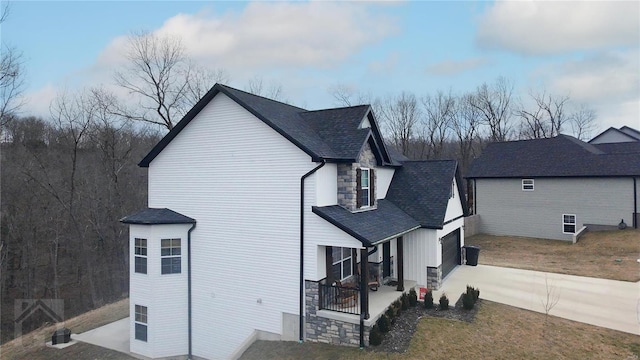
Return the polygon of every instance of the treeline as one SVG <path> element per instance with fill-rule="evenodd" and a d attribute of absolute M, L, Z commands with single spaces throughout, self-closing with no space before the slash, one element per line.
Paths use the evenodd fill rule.
<path fill-rule="evenodd" d="M 588 140 L 595 128 L 596 112 L 584 104 L 573 104 L 568 96 L 551 94 L 545 90 L 532 91 L 524 97 L 514 95 L 514 84 L 508 78 L 500 77 L 492 83 L 483 83 L 473 91 L 458 94 L 441 91 L 421 96 L 405 91 L 398 94 L 375 97 L 344 85 L 336 85 L 329 90 L 338 105 L 348 106 L 365 103 L 371 104 L 389 142 L 397 150 L 410 159 L 457 159 L 464 174 L 475 157 L 479 156 L 484 145 L 490 142 L 554 137 L 561 133 L 572 135 L 583 140 Z"/>
<path fill-rule="evenodd" d="M 49 121 L 32 117 L 10 119 L 3 129 L 1 147 L 1 191 L 0 262 L 2 301 L 2 342 L 13 338 L 14 302 L 19 299 L 64 299 L 65 317 L 71 317 L 128 295 L 128 241 L 127 228 L 116 221 L 123 216 L 146 206 L 147 182 L 145 169 L 138 168 L 137 163 L 160 138 L 159 134 L 103 112 L 100 108 L 82 98 L 58 102 Z M 23 324 L 23 333 L 42 324 L 37 322 L 50 319 L 34 317 L 30 324 Z"/>

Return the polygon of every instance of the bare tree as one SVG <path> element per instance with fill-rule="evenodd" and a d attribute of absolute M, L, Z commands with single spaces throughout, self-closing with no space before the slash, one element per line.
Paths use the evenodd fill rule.
<path fill-rule="evenodd" d="M 287 102 L 284 98 L 283 89 L 281 84 L 277 82 L 271 81 L 267 84 L 261 76 L 256 76 L 249 80 L 245 89 L 247 92 L 274 100 L 283 102 Z"/>
<path fill-rule="evenodd" d="M 569 121 L 572 131 L 573 135 L 580 140 L 587 141 L 591 136 L 596 127 L 595 121 L 597 117 L 596 111 L 583 103 L 577 110 L 569 116 Z"/>
<path fill-rule="evenodd" d="M 480 127 L 480 123 L 482 119 L 482 115 L 479 110 L 471 105 L 473 94 L 464 94 L 457 99 L 454 113 L 451 120 L 450 125 L 452 131 L 457 141 L 457 155 L 463 172 L 465 174 L 475 154 L 474 149 L 474 143 L 478 141 Z"/>
<path fill-rule="evenodd" d="M 543 329 L 543 337 L 546 337 L 546 332 L 549 326 L 549 315 L 551 311 L 558 303 L 560 299 L 560 293 L 556 287 L 553 283 L 549 283 L 548 277 L 545 273 L 545 291 L 544 296 L 541 301 L 545 315 L 545 319 Z"/>
<path fill-rule="evenodd" d="M 539 93 L 530 92 L 530 96 L 534 100 L 535 104 L 532 109 L 526 109 L 523 105 L 517 112 L 522 119 L 520 134 L 521 138 L 529 139 L 550 138 L 558 135 L 562 130 L 564 125 L 568 118 L 565 112 L 565 106 L 569 100 L 569 96 L 554 96 L 543 91 Z"/>
<path fill-rule="evenodd" d="M 126 56 L 128 63 L 123 69 L 115 73 L 115 82 L 128 91 L 138 102 L 136 111 L 120 109 L 118 115 L 126 116 L 130 119 L 163 126 L 171 130 L 177 121 L 202 97 L 215 81 L 226 80 L 229 76 L 222 70 L 210 72 L 204 68 L 195 66 L 185 53 L 185 49 L 180 38 L 172 36 L 165 36 L 147 32 L 133 33 L 128 40 Z"/>
<path fill-rule="evenodd" d="M 424 139 L 427 143 L 429 152 L 427 156 L 431 159 L 439 159 L 443 153 L 445 144 L 448 140 L 448 134 L 455 111 L 455 99 L 451 92 L 447 93 L 440 91 L 434 96 L 427 95 L 422 99 L 422 103 L 424 111 Z"/>
<path fill-rule="evenodd" d="M 370 104 L 374 103 L 372 94 L 363 93 L 357 90 L 353 87 L 345 84 L 338 83 L 328 88 L 328 91 L 333 97 L 337 106 L 346 106 L 346 107 L 365 104 Z"/>
<path fill-rule="evenodd" d="M 23 90 L 24 81 L 22 61 L 22 56 L 16 48 L 2 44 L 2 51 L 0 55 L 0 132 L 13 117 L 18 109 L 23 105 L 20 96 Z M 0 24 L 7 20 L 9 12 L 9 3 L 5 1 L 0 12 Z"/>
<path fill-rule="evenodd" d="M 510 81 L 503 77 L 499 77 L 493 85 L 489 85 L 485 83 L 478 87 L 474 94 L 470 99 L 470 104 L 482 114 L 483 122 L 489 129 L 489 141 L 503 141 L 508 140 L 511 132 L 512 101 L 513 85 Z"/>
<path fill-rule="evenodd" d="M 414 139 L 420 115 L 420 111 L 415 95 L 403 91 L 399 96 L 388 96 L 381 100 L 377 100 L 374 106 L 377 110 L 378 115 L 388 132 L 394 145 L 403 155 L 408 156 L 410 149 L 410 142 Z"/>

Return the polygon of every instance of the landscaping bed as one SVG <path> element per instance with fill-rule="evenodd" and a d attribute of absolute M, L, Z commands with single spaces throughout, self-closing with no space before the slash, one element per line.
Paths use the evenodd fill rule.
<path fill-rule="evenodd" d="M 509 236 L 476 235 L 465 239 L 465 244 L 480 246 L 479 264 L 548 272 L 635 282 L 640 280 L 640 264 L 637 260 L 639 256 L 640 242 L 640 230 L 631 229 L 614 231 L 588 232 L 575 244 L 563 241 Z"/>

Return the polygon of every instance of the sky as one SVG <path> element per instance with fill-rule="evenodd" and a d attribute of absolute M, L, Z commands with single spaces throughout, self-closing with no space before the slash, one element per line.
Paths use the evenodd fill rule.
<path fill-rule="evenodd" d="M 118 92 L 112 75 L 126 63 L 123 57 L 127 37 L 133 32 L 146 31 L 180 37 L 188 55 L 201 65 L 210 69 L 224 69 L 229 76 L 228 85 L 244 90 L 249 80 L 258 77 L 268 84 L 281 84 L 284 98 L 295 105 L 310 109 L 338 106 L 330 90 L 339 85 L 377 98 L 409 91 L 419 97 L 441 91 L 459 94 L 474 90 L 483 83 L 493 83 L 500 75 L 512 81 L 517 102 L 530 102 L 528 93 L 544 91 L 557 96 L 570 96 L 572 108 L 584 104 L 596 110 L 598 130 L 626 125 L 640 129 L 640 1 L 500 2 L 461 1 L 323 2 L 114 1 L 13 1 L 8 18 L 1 26 L 0 35 L 3 45 L 13 47 L 22 53 L 25 75 L 23 115 L 47 116 L 50 102 L 57 94 L 101 85 Z"/>

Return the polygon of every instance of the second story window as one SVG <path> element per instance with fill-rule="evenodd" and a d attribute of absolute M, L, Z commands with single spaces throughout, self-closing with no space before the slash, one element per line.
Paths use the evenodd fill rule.
<path fill-rule="evenodd" d="M 161 274 L 177 274 L 181 273 L 181 239 L 161 239 Z"/>
<path fill-rule="evenodd" d="M 147 274 L 147 239 L 135 238 L 135 247 L 134 251 L 135 255 L 134 265 L 136 273 Z"/>
<path fill-rule="evenodd" d="M 374 185 L 373 170 L 368 168 L 361 168 L 357 170 L 357 207 L 359 208 L 373 206 L 375 201 Z"/>

